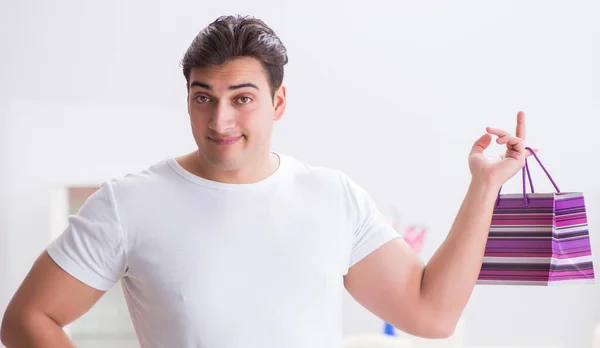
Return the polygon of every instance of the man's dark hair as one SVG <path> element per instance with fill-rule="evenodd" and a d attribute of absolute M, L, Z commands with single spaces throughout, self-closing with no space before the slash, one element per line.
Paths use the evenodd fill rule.
<path fill-rule="evenodd" d="M 183 73 L 186 79 L 188 89 L 190 84 L 189 78 L 192 69 L 223 64 L 235 58 L 242 57 L 253 57 L 260 61 L 268 77 L 272 96 L 277 88 L 281 86 L 284 74 L 284 65 L 288 63 L 287 50 L 275 32 L 261 20 L 250 16 L 231 15 L 220 17 L 205 28 L 197 35 L 186 52 L 182 61 Z"/>

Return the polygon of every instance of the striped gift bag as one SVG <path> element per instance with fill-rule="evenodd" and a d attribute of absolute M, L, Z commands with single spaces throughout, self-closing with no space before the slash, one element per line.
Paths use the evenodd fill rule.
<path fill-rule="evenodd" d="M 499 194 L 495 206 L 483 261 L 477 283 L 482 284 L 531 285 L 549 285 L 559 283 L 594 283 L 595 276 L 594 272 L 584 196 L 582 192 L 561 192 L 548 172 L 532 149 L 528 148 L 550 180 L 557 192 L 552 193 L 535 193 L 527 161 L 522 171 L 523 177 L 523 194 Z M 526 193 L 526 178 L 529 178 L 531 193 Z"/>

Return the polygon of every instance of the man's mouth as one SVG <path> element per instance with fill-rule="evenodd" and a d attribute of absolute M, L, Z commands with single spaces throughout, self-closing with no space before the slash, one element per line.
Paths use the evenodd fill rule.
<path fill-rule="evenodd" d="M 209 139 L 219 146 L 223 146 L 232 145 L 238 142 L 238 141 L 244 136 L 240 135 L 239 136 L 231 137 L 209 137 Z"/>

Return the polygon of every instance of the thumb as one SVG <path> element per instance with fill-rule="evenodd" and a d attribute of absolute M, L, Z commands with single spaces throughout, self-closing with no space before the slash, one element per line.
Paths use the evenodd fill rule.
<path fill-rule="evenodd" d="M 492 136 L 488 133 L 486 133 L 480 137 L 474 144 L 473 146 L 470 154 L 481 153 L 490 145 L 492 140 Z"/>

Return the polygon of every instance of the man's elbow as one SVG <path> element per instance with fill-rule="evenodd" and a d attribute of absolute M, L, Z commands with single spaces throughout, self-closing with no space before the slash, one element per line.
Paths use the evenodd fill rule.
<path fill-rule="evenodd" d="M 3 317 L 2 322 L 0 326 L 0 342 L 3 346 L 10 347 L 15 345 L 15 336 L 19 329 L 18 321 L 16 317 L 10 313 L 6 312 Z"/>
<path fill-rule="evenodd" d="M 444 316 L 429 316 L 413 321 L 411 326 L 406 328 L 406 333 L 413 336 L 428 339 L 447 339 L 454 335 L 458 324 L 458 321 L 452 318 L 444 318 Z"/>
<path fill-rule="evenodd" d="M 456 329 L 456 325 L 447 324 L 439 323 L 430 323 L 429 325 L 418 329 L 411 333 L 412 335 L 427 339 L 446 339 L 451 337 L 454 333 Z"/>
<path fill-rule="evenodd" d="M 445 339 L 449 338 L 453 335 L 456 330 L 457 322 L 453 321 L 439 321 L 441 322 L 431 324 L 431 330 L 426 333 L 428 337 L 423 338 L 436 339 Z"/>
<path fill-rule="evenodd" d="M 4 314 L 0 328 L 0 340 L 3 345 L 7 347 L 18 347 L 23 346 L 24 337 L 29 329 L 30 331 L 33 326 L 35 316 L 28 312 L 22 310 L 12 309 L 11 311 L 10 306 Z"/>

